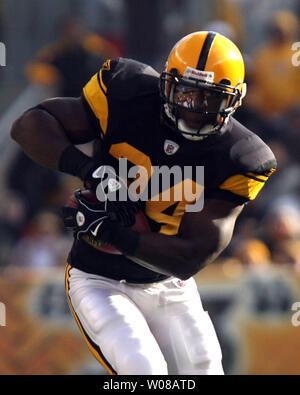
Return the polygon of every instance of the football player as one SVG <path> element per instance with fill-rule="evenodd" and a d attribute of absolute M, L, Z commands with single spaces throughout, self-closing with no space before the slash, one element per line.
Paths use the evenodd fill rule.
<path fill-rule="evenodd" d="M 187 201 L 173 199 L 149 199 L 145 202 L 120 201 L 99 205 L 89 202 L 82 191 L 77 191 L 74 198 L 76 203 L 65 215 L 65 223 L 73 227 L 75 236 L 66 271 L 66 286 L 69 303 L 77 323 L 92 352 L 110 374 L 141 374 L 145 375 L 190 374 L 223 374 L 221 351 L 211 320 L 203 308 L 193 276 L 218 257 L 231 240 L 236 219 L 247 202 L 254 200 L 276 167 L 276 161 L 269 147 L 256 135 L 235 120 L 232 115 L 240 105 L 246 92 L 244 62 L 241 53 L 234 43 L 218 33 L 203 31 L 187 35 L 174 46 L 167 60 L 164 71 L 159 74 L 149 66 L 130 59 L 121 58 L 108 60 L 86 85 L 80 98 L 52 98 L 25 112 L 13 125 L 11 135 L 31 158 L 40 164 L 81 178 L 86 186 L 95 192 L 99 181 L 97 177 L 99 167 L 107 165 L 117 171 L 120 160 L 126 158 L 130 166 L 142 166 L 148 170 L 147 183 L 151 180 L 153 166 L 204 166 L 204 208 L 195 212 L 186 211 Z M 152 232 L 139 232 L 132 229 L 137 210 L 143 210 Z M 97 143 L 93 157 L 87 156 L 75 147 L 93 140 Z M 122 254 L 109 254 L 96 248 L 98 242 L 109 244 Z"/>

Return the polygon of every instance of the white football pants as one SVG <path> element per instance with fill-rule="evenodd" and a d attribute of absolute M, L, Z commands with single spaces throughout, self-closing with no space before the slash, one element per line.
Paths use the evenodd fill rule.
<path fill-rule="evenodd" d="M 89 274 L 68 265 L 66 273 L 66 289 L 71 310 L 82 333 L 90 349 L 94 355 L 110 374 L 127 375 L 186 375 L 223 374 L 221 351 L 215 331 L 208 313 L 204 312 L 196 284 L 193 278 L 183 281 L 173 277 L 161 282 L 149 284 L 140 284 L 124 283 L 96 275 Z"/>

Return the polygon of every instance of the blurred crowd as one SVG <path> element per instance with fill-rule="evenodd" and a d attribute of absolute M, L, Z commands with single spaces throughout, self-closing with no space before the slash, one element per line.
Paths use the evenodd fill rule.
<path fill-rule="evenodd" d="M 256 133 L 270 145 L 278 161 L 278 169 L 270 179 L 257 199 L 246 206 L 237 222 L 235 233 L 231 244 L 219 258 L 218 262 L 237 262 L 246 266 L 268 265 L 274 263 L 290 265 L 300 272 L 300 149 L 300 69 L 292 64 L 292 43 L 299 41 L 299 19 L 296 14 L 288 10 L 281 10 L 270 14 L 260 45 L 250 53 L 244 52 L 246 63 L 246 79 L 248 91 L 242 107 L 234 115 L 239 121 Z M 0 208 L 0 265 L 41 268 L 63 266 L 73 237 L 63 228 L 59 213 L 68 196 L 81 185 L 80 180 L 37 166 L 19 149 L 6 176 L 6 189 L 1 193 Z M 55 43 L 43 48 L 27 66 L 25 71 L 28 79 L 32 83 L 55 87 L 58 96 L 79 96 L 83 85 L 106 58 L 128 55 L 123 47 L 108 39 L 85 30 L 77 20 L 70 20 L 63 25 L 60 38 Z M 243 53 L 243 45 L 248 33 L 238 8 L 234 8 L 235 12 L 228 11 L 228 19 L 223 7 L 222 20 L 220 16 L 197 28 L 218 31 L 228 36 L 240 46 Z M 182 26 L 182 35 L 187 33 L 188 27 Z M 183 7 L 183 2 L 177 1 L 179 7 Z M 88 146 L 82 148 L 88 150 Z"/>
<path fill-rule="evenodd" d="M 66 202 L 69 196 L 78 188 L 82 188 L 82 184 L 79 179 L 44 168 L 35 163 L 18 147 L 16 152 L 6 172 L 5 179 L 6 190 L 2 192 L 0 203 L 0 266 L 36 268 L 40 269 L 64 266 L 72 243 L 72 234 L 64 229 L 61 218 L 61 208 Z M 62 28 L 58 40 L 43 48 L 26 66 L 25 73 L 29 83 L 47 88 L 57 96 L 76 97 L 80 96 L 84 85 L 106 59 L 123 55 L 121 46 L 113 41 L 87 30 L 77 18 L 65 18 L 61 24 Z M 89 155 L 91 147 L 87 145 L 81 148 Z"/>
<path fill-rule="evenodd" d="M 263 265 L 273 263 L 291 265 L 300 272 L 300 153 L 298 148 L 300 141 L 300 70 L 292 62 L 293 53 L 292 48 L 293 43 L 299 41 L 299 24 L 297 16 L 285 9 L 272 14 L 266 27 L 266 36 L 263 44 L 247 60 L 247 76 L 248 92 L 243 105 L 235 116 L 239 121 L 252 130 L 268 143 L 277 158 L 278 166 L 277 170 L 266 184 L 261 193 L 255 201 L 247 205 L 237 223 L 236 231 L 230 247 L 223 255 L 227 259 L 234 259 L 246 265 Z"/>

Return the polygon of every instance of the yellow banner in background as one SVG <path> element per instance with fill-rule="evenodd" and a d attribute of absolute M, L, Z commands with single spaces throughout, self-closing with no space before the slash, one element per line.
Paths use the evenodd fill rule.
<path fill-rule="evenodd" d="M 222 347 L 224 368 L 227 374 L 300 374 L 300 275 L 287 267 L 268 266 L 264 268 L 246 269 L 236 264 L 216 264 L 207 267 L 196 276 L 197 285 L 205 308 L 209 313 L 213 321 Z M 6 317 L 6 326 L 0 326 L 0 374 L 20 374 L 24 375 L 37 374 L 107 374 L 89 351 L 69 310 L 64 288 L 64 270 L 39 271 L 17 270 L 0 272 L 0 301 L 5 307 Z"/>
<path fill-rule="evenodd" d="M 6 327 L 0 327 L 0 374 L 19 374 L 23 375 L 38 374 L 75 374 L 82 364 L 87 362 L 91 356 L 85 346 L 69 312 L 64 292 L 64 271 L 33 272 L 20 270 L 12 272 L 2 272 L 0 278 L 0 301 L 6 305 Z"/>

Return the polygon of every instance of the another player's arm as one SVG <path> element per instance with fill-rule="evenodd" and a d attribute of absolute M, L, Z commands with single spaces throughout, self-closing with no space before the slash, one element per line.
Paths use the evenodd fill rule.
<path fill-rule="evenodd" d="M 231 240 L 236 220 L 243 208 L 243 205 L 237 205 L 233 203 L 225 201 L 211 199 L 206 201 L 204 208 L 201 212 L 195 213 L 186 213 L 183 218 L 180 229 L 180 233 L 178 237 L 170 236 L 154 233 L 144 233 L 139 236 L 139 243 L 134 255 L 140 265 L 167 275 L 174 275 L 182 279 L 186 279 L 195 274 L 217 258 L 222 251 L 227 247 Z"/>
<path fill-rule="evenodd" d="M 83 168 L 92 167 L 92 160 L 75 147 L 76 144 L 83 144 L 93 140 L 97 137 L 97 133 L 90 120 L 82 98 L 52 98 L 44 101 L 34 108 L 27 111 L 14 122 L 11 129 L 11 137 L 20 145 L 27 155 L 40 165 L 56 170 L 61 170 L 79 177 Z"/>

